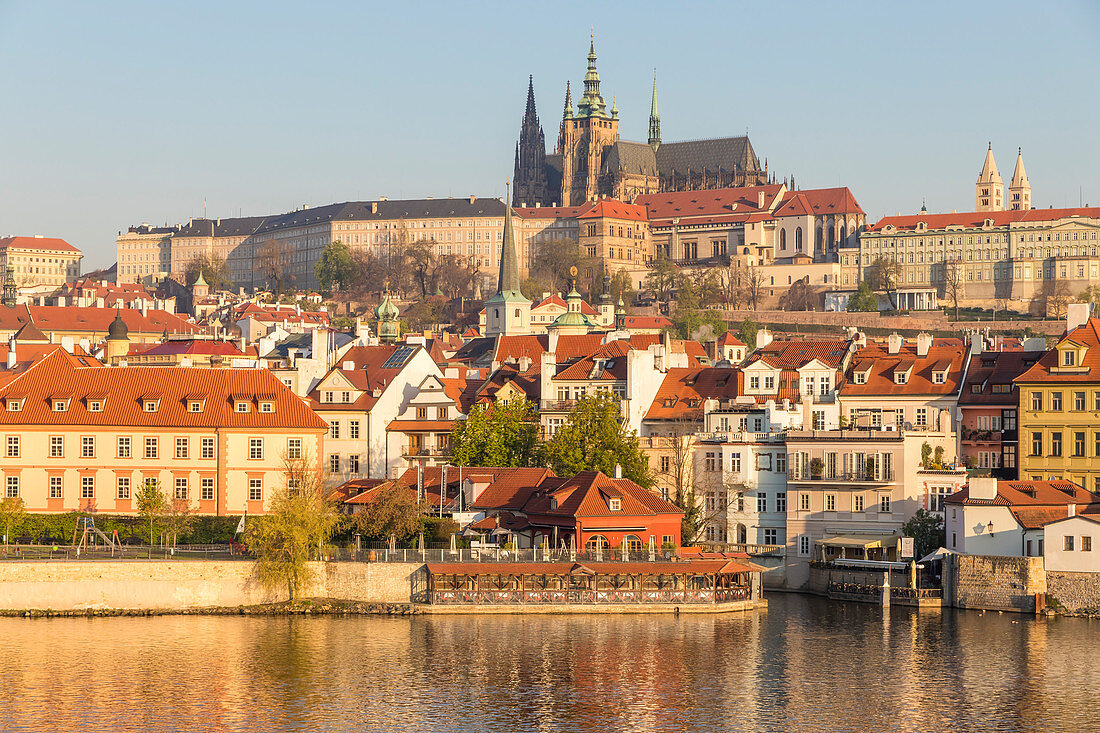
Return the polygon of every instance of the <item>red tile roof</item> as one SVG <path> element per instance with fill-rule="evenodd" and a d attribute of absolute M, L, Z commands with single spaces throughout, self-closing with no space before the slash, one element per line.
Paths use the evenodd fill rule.
<path fill-rule="evenodd" d="M 747 220 L 755 214 L 765 213 L 766 218 L 771 218 L 766 209 L 759 208 L 759 193 L 764 192 L 765 208 L 775 199 L 782 187 L 776 184 L 770 185 L 709 190 L 644 194 L 637 197 L 635 203 L 646 207 L 649 220 L 656 225 L 668 223 L 673 218 L 679 218 L 681 226 L 709 223 L 720 220 L 733 222 Z"/>
<path fill-rule="evenodd" d="M 255 348 L 250 348 L 251 354 L 245 354 L 233 342 L 195 339 L 171 340 L 148 346 L 144 344 L 131 344 L 130 355 L 152 356 L 163 355 L 205 355 L 212 356 L 217 355 L 242 358 L 248 356 L 255 356 Z"/>
<path fill-rule="evenodd" d="M 1073 372 L 1067 371 L 1051 371 L 1058 367 L 1059 352 L 1055 349 L 1045 352 L 1039 361 L 1014 380 L 1021 384 L 1049 381 L 1054 382 L 1093 382 L 1100 381 L 1100 318 L 1090 318 L 1086 323 L 1063 335 L 1059 342 L 1072 341 L 1087 348 L 1081 364 L 1082 370 Z"/>
<path fill-rule="evenodd" d="M 0 249 L 7 248 L 55 252 L 59 251 L 79 253 L 79 249 L 59 238 L 16 236 L 0 237 Z"/>
<path fill-rule="evenodd" d="M 1071 504 L 1075 506 L 1075 513 L 1088 512 L 1100 512 L 1100 494 L 1083 489 L 1071 481 L 1061 480 L 1045 481 L 998 481 L 995 499 L 971 499 L 969 486 L 944 499 L 945 503 L 970 506 L 1007 506 L 1022 526 L 1030 529 L 1041 527 L 1050 522 L 1067 516 Z"/>
<path fill-rule="evenodd" d="M 811 189 L 788 192 L 774 212 L 775 216 L 802 214 L 826 215 L 831 214 L 865 213 L 847 187 L 835 187 L 837 188 Z M 789 203 L 791 208 L 787 209 Z"/>
<path fill-rule="evenodd" d="M 321 402 L 321 392 L 320 383 L 307 395 L 312 409 L 319 410 L 364 411 L 372 408 L 379 398 L 373 394 L 375 389 L 383 390 L 408 364 L 412 356 L 397 367 L 383 367 L 398 348 L 411 348 L 404 345 L 353 346 L 342 356 L 341 365 L 331 371 L 339 371 L 361 394 L 354 400 L 349 403 Z M 353 369 L 344 369 L 343 365 L 350 361 Z M 418 350 L 423 347 L 410 347 Z"/>
<path fill-rule="evenodd" d="M 1071 217 L 1100 218 L 1100 207 L 1081 207 L 1077 208 L 1015 210 L 984 212 L 971 212 L 936 214 L 925 214 L 885 217 L 868 227 L 868 231 L 875 232 L 882 230 L 889 225 L 899 230 L 915 230 L 919 222 L 924 222 L 928 230 L 939 230 L 951 226 L 957 226 L 969 228 L 981 228 L 987 220 L 992 220 L 995 227 L 1016 223 L 1049 222 Z"/>
<path fill-rule="evenodd" d="M 12 425 L 81 425 L 193 427 L 292 428 L 323 431 L 327 425 L 267 369 L 200 369 L 180 367 L 105 367 L 92 360 L 73 356 L 61 349 L 56 349 L 0 388 L 0 423 Z M 51 398 L 71 398 L 65 411 L 54 412 Z M 251 403 L 248 413 L 236 412 L 235 404 L 242 396 Z M 187 403 L 199 397 L 204 403 L 202 412 L 190 412 Z M 21 411 L 9 411 L 6 402 L 12 399 L 24 399 Z M 267 413 L 259 411 L 259 402 L 269 400 L 275 404 L 275 412 Z M 143 402 L 155 398 L 159 403 L 155 412 L 145 411 Z M 102 411 L 88 411 L 91 397 L 102 401 Z"/>
<path fill-rule="evenodd" d="M 634 329 L 658 329 L 671 328 L 673 324 L 670 319 L 664 316 L 640 316 L 626 315 L 624 322 L 624 326 L 627 330 Z"/>
<path fill-rule="evenodd" d="M 646 207 L 642 205 L 625 203 L 615 199 L 600 199 L 587 211 L 578 215 L 577 219 L 584 218 L 608 218 L 624 220 L 647 221 Z"/>
<path fill-rule="evenodd" d="M 935 338 L 926 356 L 917 356 L 915 340 L 906 340 L 897 354 L 890 354 L 886 345 L 870 342 L 855 353 L 840 390 L 843 396 L 953 395 L 958 392 L 968 350 L 966 346 L 956 340 L 945 342 Z M 897 384 L 894 376 L 897 371 L 908 371 L 908 377 L 904 384 Z M 866 373 L 866 383 L 857 384 L 851 376 L 857 371 Z M 945 371 L 945 379 L 941 384 L 934 381 L 933 372 Z"/>
<path fill-rule="evenodd" d="M 727 400 L 736 398 L 740 393 L 741 372 L 737 369 L 724 367 L 705 367 L 701 368 L 670 368 L 645 416 L 646 420 L 702 419 L 705 399 Z"/>
<path fill-rule="evenodd" d="M 182 317 L 162 310 L 149 310 L 143 315 L 141 311 L 134 309 L 96 308 L 92 307 L 22 306 L 11 307 L 0 306 L 0 331 L 16 331 L 29 321 L 33 321 L 41 332 L 84 333 L 93 338 L 105 337 L 110 324 L 118 313 L 127 325 L 131 340 L 139 335 L 160 335 L 166 331 L 171 334 L 190 334 L 199 332 L 201 328 Z"/>
<path fill-rule="evenodd" d="M 839 339 L 796 339 L 774 340 L 766 346 L 759 349 L 750 356 L 746 366 L 760 360 L 773 367 L 799 368 L 816 359 L 835 368 L 839 367 L 848 348 L 848 341 Z"/>
<path fill-rule="evenodd" d="M 1044 352 L 1019 351 L 986 352 L 972 356 L 967 371 L 967 377 L 959 397 L 959 406 L 1017 406 L 1019 397 L 1014 381 L 1042 356 Z M 1006 391 L 994 391 L 995 387 L 999 388 Z"/>

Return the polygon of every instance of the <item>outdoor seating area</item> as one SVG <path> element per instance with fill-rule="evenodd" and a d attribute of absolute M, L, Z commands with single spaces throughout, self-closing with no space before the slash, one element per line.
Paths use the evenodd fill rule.
<path fill-rule="evenodd" d="M 433 605 L 506 605 L 523 604 L 546 605 L 642 604 L 713 604 L 760 600 L 761 569 L 751 563 L 724 559 L 670 562 L 563 562 L 496 564 L 472 563 L 427 563 L 426 601 Z"/>

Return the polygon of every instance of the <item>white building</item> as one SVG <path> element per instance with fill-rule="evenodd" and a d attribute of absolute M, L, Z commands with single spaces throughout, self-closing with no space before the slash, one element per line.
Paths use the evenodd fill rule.
<path fill-rule="evenodd" d="M 1100 572 L 1100 549 L 1094 549 L 1094 540 L 1100 540 L 1100 515 L 1092 514 L 1073 515 L 1048 523 L 1043 530 L 1045 550 L 1044 568 L 1049 571 L 1078 572 Z"/>

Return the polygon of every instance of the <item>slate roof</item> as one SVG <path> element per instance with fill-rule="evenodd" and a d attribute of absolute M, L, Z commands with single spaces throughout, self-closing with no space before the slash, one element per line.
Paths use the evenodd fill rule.
<path fill-rule="evenodd" d="M 657 167 L 661 175 L 668 175 L 674 173 L 701 172 L 705 169 L 715 173 L 720 167 L 724 170 L 760 171 L 761 166 L 747 136 L 738 136 L 678 142 L 661 143 L 656 152 Z"/>

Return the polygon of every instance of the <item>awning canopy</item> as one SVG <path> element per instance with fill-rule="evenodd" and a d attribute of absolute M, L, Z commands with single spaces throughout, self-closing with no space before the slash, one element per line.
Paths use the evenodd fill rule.
<path fill-rule="evenodd" d="M 865 549 L 878 548 L 892 546 L 896 544 L 897 537 L 893 535 L 886 536 L 841 536 L 829 537 L 816 541 L 816 544 L 828 547 L 857 548 Z"/>
<path fill-rule="evenodd" d="M 923 563 L 938 560 L 943 560 L 948 555 L 953 554 L 953 552 L 943 547 L 941 547 L 923 558 L 921 558 L 919 562 Z"/>

